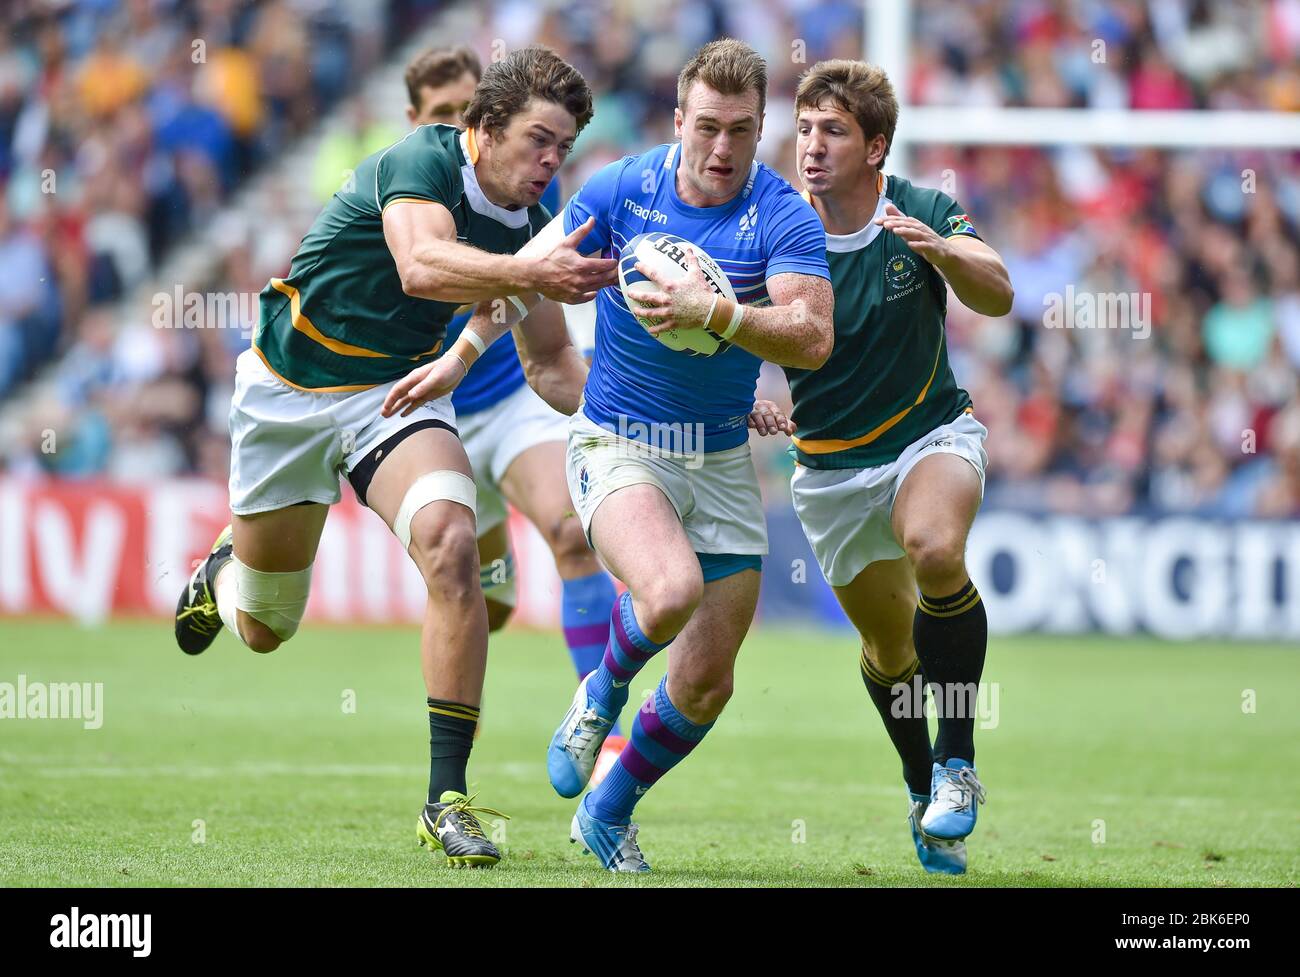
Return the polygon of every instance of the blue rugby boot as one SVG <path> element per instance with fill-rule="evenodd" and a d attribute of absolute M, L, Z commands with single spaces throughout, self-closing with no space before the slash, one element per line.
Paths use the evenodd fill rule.
<path fill-rule="evenodd" d="M 920 828 L 920 823 L 929 803 L 928 795 L 909 793 L 909 811 L 908 820 L 917 856 L 926 873 L 959 875 L 965 873 L 967 861 L 965 842 L 943 840 L 926 835 Z"/>
<path fill-rule="evenodd" d="M 613 727 L 615 719 L 587 692 L 589 676 L 579 683 L 570 707 L 548 746 L 547 755 L 547 766 L 550 783 L 561 797 L 571 798 L 581 793 L 590 780 L 602 746 Z"/>
<path fill-rule="evenodd" d="M 921 829 L 926 835 L 943 840 L 963 840 L 973 831 L 976 823 L 978 805 L 985 802 L 986 791 L 976 776 L 975 768 L 968 761 L 957 758 L 949 758 L 944 766 L 935 763 L 932 772 L 932 782 L 930 803 L 921 820 Z"/>
<path fill-rule="evenodd" d="M 605 869 L 613 872 L 646 873 L 652 871 L 637 843 L 638 825 L 630 822 L 619 824 L 599 820 L 591 815 L 587 807 L 588 794 L 580 803 L 571 823 L 570 841 L 580 843 L 584 851 L 595 855 Z"/>

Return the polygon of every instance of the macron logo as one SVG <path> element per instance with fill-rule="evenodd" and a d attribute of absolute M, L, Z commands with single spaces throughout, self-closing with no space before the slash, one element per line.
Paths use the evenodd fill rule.
<path fill-rule="evenodd" d="M 134 957 L 149 957 L 151 950 L 151 914 L 81 914 L 75 905 L 67 915 L 59 914 L 51 918 L 50 946 L 56 948 L 130 948 Z"/>
<path fill-rule="evenodd" d="M 669 221 L 666 214 L 660 211 L 648 209 L 636 203 L 629 198 L 625 198 L 624 204 L 626 209 L 631 211 L 636 216 L 650 222 L 665 224 Z"/>

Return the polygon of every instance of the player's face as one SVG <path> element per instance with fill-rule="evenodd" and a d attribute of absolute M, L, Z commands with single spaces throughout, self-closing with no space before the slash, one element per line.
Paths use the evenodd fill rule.
<path fill-rule="evenodd" d="M 747 181 L 761 135 L 762 119 L 759 110 L 759 95 L 756 91 L 735 95 L 724 95 L 697 81 L 692 85 L 684 108 L 680 107 L 675 111 L 675 129 L 682 146 L 678 189 L 685 203 L 692 206 L 715 206 L 734 198 Z"/>
<path fill-rule="evenodd" d="M 490 182 L 497 194 L 505 198 L 498 205 L 528 207 L 536 205 L 570 151 L 576 136 L 576 119 L 559 103 L 533 98 L 500 131 L 479 131 L 479 145 L 486 159 Z"/>
<path fill-rule="evenodd" d="M 816 108 L 805 108 L 799 112 L 796 120 L 797 140 L 797 163 L 802 184 L 814 196 L 833 194 L 852 188 L 872 185 L 867 181 L 883 157 L 885 145 L 884 135 L 878 135 L 869 141 L 865 138 L 862 128 L 852 114 L 828 103 Z"/>
<path fill-rule="evenodd" d="M 420 107 L 418 111 L 408 105 L 407 112 L 408 118 L 413 126 L 433 124 L 461 125 L 463 113 L 473 95 L 477 82 L 473 74 L 467 72 L 458 79 L 436 86 L 425 85 L 419 89 Z"/>

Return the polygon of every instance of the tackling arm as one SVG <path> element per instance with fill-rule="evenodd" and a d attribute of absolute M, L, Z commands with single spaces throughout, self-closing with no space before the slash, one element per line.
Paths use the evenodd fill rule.
<path fill-rule="evenodd" d="M 536 291 L 557 301 L 580 302 L 589 300 L 600 288 L 617 280 L 617 263 L 611 259 L 586 258 L 577 253 L 576 246 L 595 223 L 590 221 L 542 252 L 496 255 L 457 242 L 455 224 L 450 212 L 438 202 L 402 200 L 390 204 L 383 212 L 384 234 L 406 294 L 446 302 L 475 302 Z"/>
<path fill-rule="evenodd" d="M 576 410 L 586 378 L 587 366 L 579 352 L 573 347 L 558 306 L 533 291 L 496 298 L 481 303 L 452 347 L 435 362 L 414 370 L 391 388 L 382 409 L 383 417 L 401 411 L 404 417 L 425 401 L 452 393 L 485 349 L 514 326 L 515 340 L 527 381 L 534 390 L 555 409 L 570 415 Z M 513 256 L 522 261 L 537 260 L 537 255 L 552 255 L 562 248 L 572 249 L 594 224 L 592 219 L 566 237 L 563 232 L 563 216 L 558 216 Z"/>

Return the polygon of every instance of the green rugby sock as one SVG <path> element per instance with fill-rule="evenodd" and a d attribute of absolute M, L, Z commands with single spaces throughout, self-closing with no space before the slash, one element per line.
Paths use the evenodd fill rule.
<path fill-rule="evenodd" d="M 974 764 L 973 736 L 977 693 L 987 651 L 987 618 L 982 600 L 972 581 L 968 581 L 958 592 L 946 597 L 920 596 L 913 626 L 914 643 L 928 687 L 935 698 L 939 726 L 934 748 L 934 761 L 942 765 L 950 758 L 960 758 Z"/>
<path fill-rule="evenodd" d="M 860 669 L 865 687 L 902 762 L 905 782 L 912 793 L 926 795 L 930 793 L 933 758 L 929 730 L 924 707 L 924 688 L 916 680 L 920 678 L 919 660 L 914 659 L 911 665 L 897 676 L 886 676 L 870 661 L 864 648 L 860 660 Z"/>
<path fill-rule="evenodd" d="M 445 700 L 427 698 L 430 730 L 430 769 L 428 803 L 437 803 L 445 790 L 467 793 L 466 770 L 479 714 L 479 708 Z"/>

